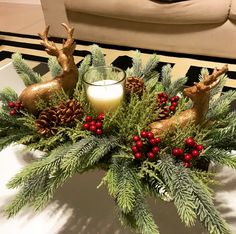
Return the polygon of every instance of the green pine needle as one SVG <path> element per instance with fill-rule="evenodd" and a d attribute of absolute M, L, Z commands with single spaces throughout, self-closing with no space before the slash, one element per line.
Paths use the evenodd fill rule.
<path fill-rule="evenodd" d="M 12 61 L 15 68 L 20 77 L 22 77 L 23 82 L 27 82 L 25 84 L 26 86 L 29 85 L 36 83 L 38 83 L 42 81 L 41 76 L 37 73 L 36 73 L 30 68 L 22 57 L 21 54 L 17 53 L 14 53 L 12 56 Z"/>

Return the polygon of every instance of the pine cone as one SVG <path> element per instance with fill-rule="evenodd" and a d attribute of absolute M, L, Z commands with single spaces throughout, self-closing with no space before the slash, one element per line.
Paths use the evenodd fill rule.
<path fill-rule="evenodd" d="M 157 120 L 160 120 L 168 118 L 170 113 L 169 106 L 164 106 L 159 113 L 158 118 L 157 116 Z"/>
<path fill-rule="evenodd" d="M 37 130 L 39 134 L 45 136 L 45 137 L 49 137 L 56 134 L 57 130 L 57 126 L 59 121 L 56 110 L 55 106 L 54 108 L 48 108 L 40 113 L 38 119 L 36 120 L 36 124 Z"/>
<path fill-rule="evenodd" d="M 131 95 L 129 94 L 133 93 L 137 94 L 140 98 L 142 96 L 144 89 L 145 91 L 145 86 L 144 82 L 142 78 L 134 77 L 128 77 L 126 81 L 126 85 L 125 90 L 126 88 L 126 94 Z"/>
<path fill-rule="evenodd" d="M 60 125 L 67 125 L 71 124 L 77 120 L 81 120 L 84 114 L 83 108 L 82 107 L 76 100 L 72 99 L 65 102 L 60 103 L 57 107 L 48 108 L 40 113 L 38 118 L 36 121 L 36 125 L 38 133 L 43 136 L 48 137 L 49 137 L 56 134 L 57 132 L 57 127 Z"/>
<path fill-rule="evenodd" d="M 65 103 L 61 102 L 57 108 L 57 112 L 59 120 L 59 124 L 62 125 L 68 125 L 76 121 L 77 120 L 81 120 L 84 114 L 83 108 L 82 107 L 76 100 L 72 99 L 73 100 L 69 100 Z"/>

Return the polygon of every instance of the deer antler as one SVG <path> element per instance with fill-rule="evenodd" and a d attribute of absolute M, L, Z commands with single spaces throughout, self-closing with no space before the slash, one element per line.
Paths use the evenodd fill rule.
<path fill-rule="evenodd" d="M 63 40 L 63 47 L 62 49 L 65 54 L 69 54 L 68 55 L 73 53 L 75 48 L 76 44 L 74 41 L 73 35 L 74 29 L 75 28 L 70 28 L 69 26 L 64 23 L 62 23 L 62 25 L 66 30 L 68 34 L 67 40 Z"/>
<path fill-rule="evenodd" d="M 212 73 L 211 75 L 205 75 L 205 76 L 202 81 L 196 84 L 195 82 L 196 87 L 197 85 L 198 90 L 207 91 L 217 86 L 220 81 L 219 76 L 220 76 L 228 71 L 228 67 L 229 66 L 225 65 L 220 69 L 215 68 Z"/>
<path fill-rule="evenodd" d="M 38 33 L 39 37 L 44 41 L 40 43 L 40 44 L 44 46 L 47 49 L 45 49 L 48 54 L 54 56 L 58 56 L 59 54 L 59 50 L 56 46 L 54 42 L 49 42 L 48 39 L 48 34 L 50 26 L 47 26 L 45 30 L 42 34 L 40 33 Z"/>

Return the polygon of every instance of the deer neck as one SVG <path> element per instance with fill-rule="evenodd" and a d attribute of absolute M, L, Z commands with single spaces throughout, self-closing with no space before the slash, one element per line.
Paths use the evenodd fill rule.
<path fill-rule="evenodd" d="M 56 77 L 56 78 L 61 85 L 64 91 L 70 95 L 73 93 L 75 87 L 78 80 L 78 69 L 75 63 L 74 64 L 74 60 L 72 60 L 70 65 L 68 71 L 62 71 L 64 72 L 60 75 Z"/>
<path fill-rule="evenodd" d="M 198 123 L 203 122 L 208 111 L 209 107 L 210 93 L 206 93 L 200 97 L 195 101 L 193 106 L 192 109 L 195 114 L 197 124 Z"/>

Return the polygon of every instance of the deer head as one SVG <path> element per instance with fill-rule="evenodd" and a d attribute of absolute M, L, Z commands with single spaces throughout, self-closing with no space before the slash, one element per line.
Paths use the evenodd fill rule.
<path fill-rule="evenodd" d="M 70 27 L 63 23 L 62 25 L 66 30 L 68 35 L 67 40 L 63 40 L 62 48 L 58 49 L 54 42 L 50 42 L 48 39 L 49 26 L 46 27 L 45 31 L 41 34 L 39 33 L 40 38 L 44 41 L 40 43 L 47 49 L 45 49 L 48 54 L 57 57 L 58 62 L 62 68 L 62 73 L 51 81 L 43 82 L 36 84 L 31 85 L 24 89 L 19 98 L 25 108 L 31 113 L 35 114 L 38 112 L 37 107 L 37 101 L 42 100 L 46 101 L 50 100 L 50 96 L 56 92 L 63 90 L 66 93 L 71 96 L 73 93 L 75 87 L 78 80 L 78 70 L 75 63 L 72 55 L 75 49 L 76 45 L 74 41 L 73 36 L 74 29 Z"/>
<path fill-rule="evenodd" d="M 185 96 L 191 99 L 193 103 L 193 107 L 181 113 L 177 116 L 172 116 L 171 118 L 152 123 L 150 126 L 151 130 L 154 134 L 159 135 L 169 131 L 175 130 L 177 124 L 180 126 L 184 126 L 191 121 L 194 121 L 197 125 L 203 122 L 206 116 L 209 107 L 210 95 L 210 90 L 216 86 L 220 81 L 219 75 L 220 76 L 228 71 L 228 66 L 226 65 L 220 69 L 215 68 L 211 75 L 205 75 L 201 82 L 196 83 L 191 87 L 185 88 L 183 92 Z"/>

